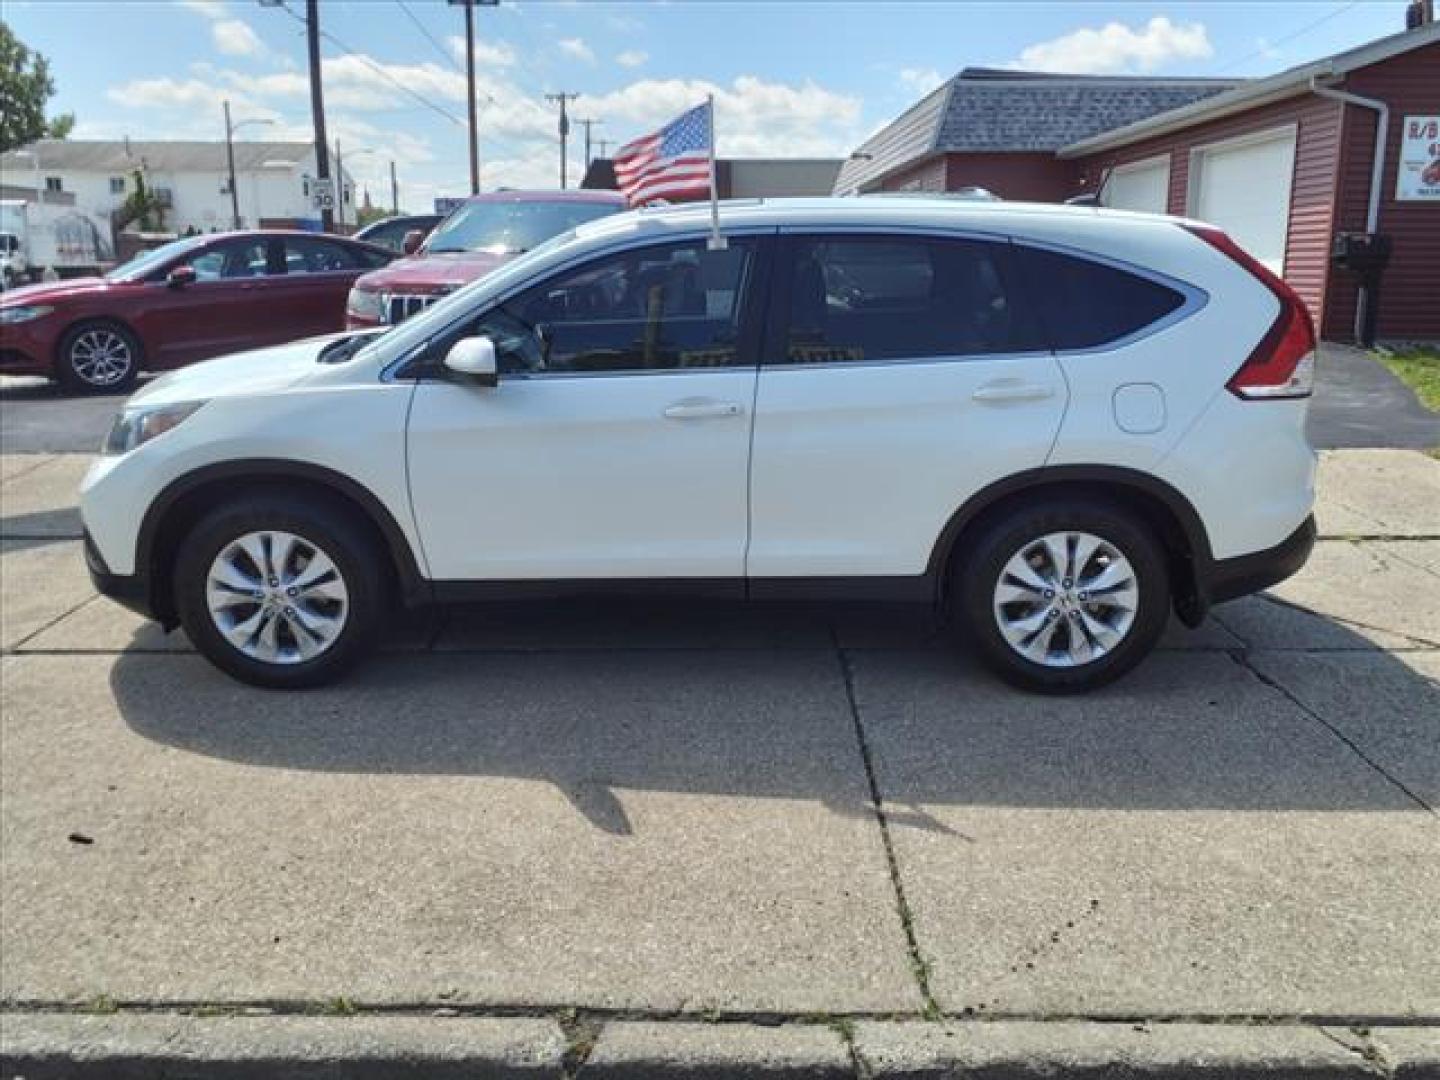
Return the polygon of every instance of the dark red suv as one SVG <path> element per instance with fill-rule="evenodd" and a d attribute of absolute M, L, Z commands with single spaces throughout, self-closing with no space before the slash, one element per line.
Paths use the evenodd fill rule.
<path fill-rule="evenodd" d="M 344 329 L 345 297 L 359 275 L 388 263 L 395 253 L 379 247 L 325 234 L 269 230 L 208 235 L 179 240 L 141 255 L 100 278 L 75 279 L 14 289 L 0 296 L 0 373 L 44 375 L 80 391 L 120 391 L 129 388 L 141 370 L 169 369 L 208 358 Z"/>
<path fill-rule="evenodd" d="M 500 191 L 469 197 L 436 226 L 413 257 L 399 259 L 381 271 L 366 275 L 356 283 L 347 303 L 346 321 L 349 328 L 367 328 L 400 322 L 453 291 L 481 277 L 520 254 L 587 221 L 625 210 L 625 198 L 615 191 L 580 189 L 556 191 Z"/>

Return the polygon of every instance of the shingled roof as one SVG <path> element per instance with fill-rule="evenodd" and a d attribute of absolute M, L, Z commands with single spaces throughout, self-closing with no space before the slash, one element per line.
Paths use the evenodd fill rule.
<path fill-rule="evenodd" d="M 938 154 L 954 152 L 1053 152 L 1072 143 L 1216 95 L 1240 85 L 1244 80 L 1069 75 L 967 67 L 864 143 L 842 169 L 836 185 L 837 193 L 864 189 L 889 174 Z"/>
<path fill-rule="evenodd" d="M 224 141 L 66 140 L 43 139 L 24 148 L 38 154 L 42 170 L 100 172 L 120 175 L 142 166 L 160 172 L 197 172 L 220 173 L 227 169 L 226 148 Z M 304 161 L 313 148 L 311 143 L 285 141 L 247 142 L 235 141 L 234 146 L 236 172 L 247 172 L 268 166 L 293 165 Z M 27 170 L 32 167 L 29 158 L 13 160 L 7 153 L 2 161 L 7 173 L 12 169 Z"/>

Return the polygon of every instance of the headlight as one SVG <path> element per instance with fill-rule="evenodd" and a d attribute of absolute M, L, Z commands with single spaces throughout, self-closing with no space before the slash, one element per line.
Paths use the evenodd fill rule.
<path fill-rule="evenodd" d="M 26 322 L 45 316 L 54 310 L 52 306 L 17 306 L 0 309 L 0 324 L 8 325 Z"/>
<path fill-rule="evenodd" d="M 116 418 L 102 449 L 103 454 L 113 456 L 126 454 L 147 442 L 175 428 L 203 405 L 203 401 L 158 406 L 126 408 Z"/>
<path fill-rule="evenodd" d="M 378 321 L 382 319 L 383 311 L 380 295 L 374 292 L 353 287 L 348 294 L 347 303 L 347 313 L 361 318 Z"/>

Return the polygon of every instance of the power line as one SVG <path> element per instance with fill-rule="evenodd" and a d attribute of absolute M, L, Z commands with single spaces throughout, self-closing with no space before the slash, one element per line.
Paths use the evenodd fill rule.
<path fill-rule="evenodd" d="M 1266 47 L 1235 60 L 1215 70 L 1213 74 L 1219 74 L 1245 63 L 1252 59 L 1265 55 L 1269 50 L 1293 40 L 1348 11 L 1358 6 L 1361 0 L 1354 0 L 1305 25 L 1290 34 L 1269 43 Z"/>
<path fill-rule="evenodd" d="M 423 23 L 404 0 L 396 0 L 397 4 L 421 33 L 452 68 L 458 71 L 461 70 L 450 51 L 445 48 Z"/>
<path fill-rule="evenodd" d="M 437 113 L 458 126 L 466 127 L 466 121 L 402 83 L 364 54 L 358 52 L 321 27 L 318 35 L 338 48 L 341 52 L 361 62 L 392 85 L 430 110 Z M 294 12 L 282 1 L 275 6 L 303 24 L 305 20 Z"/>

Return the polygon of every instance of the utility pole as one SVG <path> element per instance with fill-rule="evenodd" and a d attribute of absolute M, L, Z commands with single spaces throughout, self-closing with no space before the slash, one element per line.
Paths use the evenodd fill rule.
<path fill-rule="evenodd" d="M 389 164 L 390 168 L 391 191 L 392 197 L 392 210 L 394 214 L 399 215 L 399 200 L 395 161 L 391 159 Z"/>
<path fill-rule="evenodd" d="M 330 176 L 321 73 L 318 0 L 306 0 L 306 22 L 312 114 L 318 178 L 322 187 L 327 187 Z M 325 232 L 334 231 L 333 190 L 331 207 L 322 208 L 322 227 Z"/>
<path fill-rule="evenodd" d="M 232 228 L 238 231 L 241 227 L 233 147 L 233 129 L 231 119 L 230 104 L 227 98 L 223 103 L 225 126 L 229 186 L 232 205 Z"/>
<path fill-rule="evenodd" d="M 600 124 L 604 122 L 598 119 L 584 118 L 577 118 L 574 122 L 584 126 L 585 132 L 585 144 L 584 163 L 587 170 L 592 160 L 591 152 L 592 144 L 592 126 Z"/>
<path fill-rule="evenodd" d="M 598 147 L 598 152 L 597 156 L 602 159 L 606 157 L 610 140 L 598 139 L 596 143 Z"/>
<path fill-rule="evenodd" d="M 479 194 L 480 182 L 474 52 L 474 7 L 478 4 L 493 6 L 498 4 L 500 0 L 447 0 L 452 6 L 456 5 L 464 7 L 467 90 L 467 102 L 469 137 L 469 151 L 471 186 L 471 194 Z"/>
<path fill-rule="evenodd" d="M 560 186 L 563 191 L 567 186 L 567 152 L 569 128 L 569 121 L 567 113 L 567 103 L 576 99 L 579 95 L 575 93 L 561 92 L 556 94 L 545 94 L 545 100 L 552 102 L 558 102 L 560 108 L 559 119 L 560 151 Z"/>

